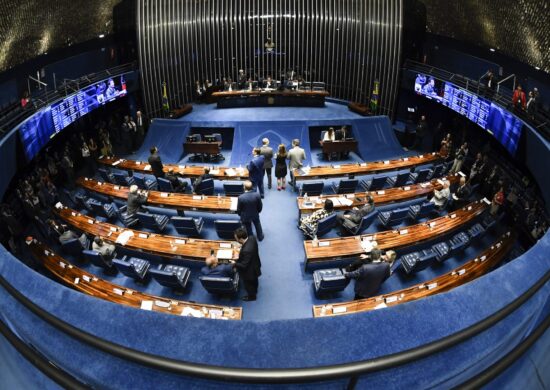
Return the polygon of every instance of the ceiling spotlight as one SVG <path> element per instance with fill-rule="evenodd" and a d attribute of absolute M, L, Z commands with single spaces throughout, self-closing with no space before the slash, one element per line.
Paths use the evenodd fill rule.
<path fill-rule="evenodd" d="M 100 34 L 99 37 L 99 38 L 103 38 L 106 36 L 104 34 Z"/>
<path fill-rule="evenodd" d="M 492 52 L 495 52 L 495 49 L 493 48 L 488 49 Z"/>
<path fill-rule="evenodd" d="M 536 70 L 540 70 L 540 67 L 536 66 L 535 67 Z"/>

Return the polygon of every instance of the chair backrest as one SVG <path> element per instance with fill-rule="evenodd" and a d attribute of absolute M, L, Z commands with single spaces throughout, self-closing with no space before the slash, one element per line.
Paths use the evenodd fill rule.
<path fill-rule="evenodd" d="M 194 134 L 190 136 L 193 138 L 194 142 L 199 142 L 203 139 L 202 138 L 201 134 Z"/>
<path fill-rule="evenodd" d="M 430 169 L 426 168 L 424 168 L 417 172 L 417 177 L 416 175 L 415 183 L 419 183 L 423 182 L 427 180 L 430 174 Z"/>
<path fill-rule="evenodd" d="M 137 279 L 141 279 L 141 277 L 136 271 L 133 265 L 129 262 L 123 260 L 117 259 L 113 259 L 113 263 L 120 272 L 125 275 L 132 278 Z"/>
<path fill-rule="evenodd" d="M 170 272 L 160 269 L 150 269 L 149 272 L 154 279 L 160 284 L 164 286 L 172 288 L 183 287 L 180 282 L 177 276 L 174 272 Z"/>
<path fill-rule="evenodd" d="M 154 229 L 158 228 L 158 224 L 156 222 L 155 217 L 153 214 L 149 214 L 141 212 L 136 212 L 136 216 L 141 224 L 145 227 L 150 229 Z"/>
<path fill-rule="evenodd" d="M 407 182 L 409 178 L 409 174 L 411 174 L 407 171 L 408 172 L 403 172 L 398 174 L 396 177 L 395 184 L 394 182 L 394 187 L 399 187 L 404 186 Z"/>
<path fill-rule="evenodd" d="M 339 288 L 347 286 L 348 282 L 348 279 L 342 276 L 326 276 L 321 279 L 320 288 L 325 289 L 330 289 Z"/>
<path fill-rule="evenodd" d="M 123 186 L 128 186 L 128 184 L 127 180 L 128 176 L 126 174 L 119 172 L 115 172 L 114 171 L 113 176 L 117 184 Z"/>
<path fill-rule="evenodd" d="M 425 202 L 423 203 L 422 203 L 418 212 L 416 216 L 416 218 L 420 218 L 425 217 L 436 211 L 436 207 L 434 203 L 430 202 Z"/>
<path fill-rule="evenodd" d="M 214 223 L 216 231 L 219 237 L 225 239 L 234 239 L 234 233 L 236 229 L 242 226 L 241 222 L 237 220 L 232 220 L 228 221 L 222 220 L 215 220 Z"/>
<path fill-rule="evenodd" d="M 94 250 L 86 250 L 82 251 L 82 253 L 85 258 L 93 264 L 99 267 L 109 267 L 110 263 L 98 252 Z"/>
<path fill-rule="evenodd" d="M 349 193 L 353 193 L 355 192 L 359 182 L 358 179 L 342 179 L 339 184 L 338 187 L 338 194 Z"/>
<path fill-rule="evenodd" d="M 197 189 L 196 192 L 201 194 L 208 195 L 213 195 L 214 191 L 214 180 L 211 178 L 203 180 L 202 180 Z"/>
<path fill-rule="evenodd" d="M 63 243 L 62 246 L 63 251 L 74 256 L 78 256 L 82 253 L 83 249 L 87 249 L 88 248 L 83 248 L 82 244 L 78 238 L 74 238 Z"/>
<path fill-rule="evenodd" d="M 228 277 L 208 276 L 200 276 L 199 279 L 202 285 L 208 292 L 216 294 L 217 293 L 232 293 L 236 291 L 238 287 L 238 283 L 239 277 L 236 273 L 233 278 Z"/>
<path fill-rule="evenodd" d="M 310 196 L 318 196 L 322 194 L 324 187 L 324 182 L 305 182 L 302 187 L 301 191 L 303 195 L 307 193 L 309 197 Z"/>
<path fill-rule="evenodd" d="M 337 218 L 336 219 L 337 215 L 338 214 L 334 213 L 322 219 L 318 222 L 317 229 L 317 236 L 323 235 L 324 234 L 331 230 L 336 224 Z"/>
<path fill-rule="evenodd" d="M 438 164 L 433 168 L 432 173 L 430 176 L 431 179 L 436 178 L 437 178 L 442 175 L 442 173 L 444 169 L 444 165 L 442 164 Z"/>
<path fill-rule="evenodd" d="M 103 168 L 99 168 L 98 170 L 100 175 L 104 181 L 108 182 L 112 182 L 113 178 L 112 175 L 107 169 Z"/>
<path fill-rule="evenodd" d="M 222 135 L 219 133 L 213 133 L 212 135 L 216 140 L 218 142 L 222 142 Z"/>
<path fill-rule="evenodd" d="M 408 213 L 408 208 L 404 207 L 406 208 L 399 208 L 392 211 L 392 215 L 391 219 L 397 220 L 406 218 Z"/>
<path fill-rule="evenodd" d="M 104 208 L 102 203 L 94 199 L 90 199 L 89 198 L 88 203 L 91 207 L 93 212 L 97 215 L 105 217 L 108 217 L 106 212 Z"/>
<path fill-rule="evenodd" d="M 244 193 L 244 184 L 239 182 L 240 183 L 223 183 L 224 189 L 226 196 L 238 196 Z"/>
<path fill-rule="evenodd" d="M 160 191 L 171 192 L 175 191 L 174 190 L 170 181 L 164 178 L 159 177 L 158 176 L 157 181 L 159 188 Z"/>
<path fill-rule="evenodd" d="M 376 190 L 379 190 L 383 188 L 384 188 L 385 184 L 386 184 L 387 178 L 386 176 L 376 176 L 372 178 L 369 188 L 367 189 L 372 191 Z"/>
<path fill-rule="evenodd" d="M 364 230 L 366 230 L 372 223 L 377 217 L 379 212 L 378 210 L 373 210 L 373 211 L 362 218 L 359 225 L 358 225 L 356 229 L 353 233 L 358 234 Z"/>
<path fill-rule="evenodd" d="M 197 228 L 195 221 L 192 217 L 172 216 L 171 220 L 174 227 L 178 233 L 182 234 L 191 235 L 197 235 L 200 233 Z"/>

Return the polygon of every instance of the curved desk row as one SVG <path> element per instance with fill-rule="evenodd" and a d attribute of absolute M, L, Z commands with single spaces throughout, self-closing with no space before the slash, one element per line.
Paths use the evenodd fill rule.
<path fill-rule="evenodd" d="M 398 159 L 372 162 L 366 163 L 344 164 L 340 165 L 309 167 L 303 168 L 294 171 L 294 176 L 297 181 L 343 177 L 367 175 L 394 170 L 407 169 L 419 165 L 434 163 L 442 158 L 438 153 L 433 152 L 428 154 L 402 158 Z"/>
<path fill-rule="evenodd" d="M 151 166 L 146 162 L 107 157 L 103 157 L 96 160 L 101 164 L 114 168 L 124 170 L 129 170 L 136 172 L 147 174 L 152 174 Z M 211 167 L 210 173 L 214 178 L 216 180 L 247 180 L 249 175 L 247 168 L 241 168 L 217 167 Z M 171 167 L 175 173 L 184 177 L 196 178 L 203 174 L 206 166 L 163 164 L 163 171 L 167 172 Z"/>
<path fill-rule="evenodd" d="M 394 249 L 430 240 L 437 236 L 447 234 L 469 223 L 485 211 L 490 203 L 487 199 L 483 199 L 472 203 L 447 215 L 418 224 L 399 229 L 383 231 L 376 233 L 349 237 L 318 240 L 316 247 L 313 240 L 304 241 L 304 248 L 306 256 L 305 264 L 339 260 L 349 258 L 356 258 L 364 252 L 362 242 L 376 240 L 380 249 L 387 250 Z"/>
<path fill-rule="evenodd" d="M 156 207 L 167 208 L 188 211 L 198 211 L 216 213 L 235 213 L 237 209 L 237 197 L 196 195 L 170 192 L 148 191 L 147 205 Z M 77 179 L 77 184 L 87 190 L 115 198 L 127 200 L 129 191 L 129 187 L 121 186 L 81 177 Z"/>
<path fill-rule="evenodd" d="M 478 256 L 452 271 L 426 282 L 418 284 L 404 289 L 381 295 L 361 300 L 325 305 L 316 305 L 312 308 L 314 317 L 321 317 L 342 315 L 368 311 L 394 306 L 444 292 L 465 284 L 483 275 L 502 261 L 511 248 L 514 241 L 511 233 L 507 232 L 496 241 L 493 245 Z"/>
<path fill-rule="evenodd" d="M 207 240 L 184 237 L 163 235 L 125 228 L 112 224 L 102 222 L 71 209 L 62 206 L 54 210 L 54 213 L 67 223 L 80 231 L 90 235 L 103 237 L 105 241 L 118 245 L 122 245 L 127 249 L 146 253 L 172 259 L 182 259 L 198 261 L 204 261 L 214 251 L 219 259 L 229 259 L 228 251 L 231 251 L 238 246 L 236 242 L 213 240 Z"/>
<path fill-rule="evenodd" d="M 29 245 L 30 250 L 34 257 L 42 262 L 46 269 L 67 285 L 83 293 L 90 295 L 112 302 L 146 310 L 157 311 L 174 315 L 237 320 L 242 319 L 242 307 L 228 307 L 212 305 L 203 305 L 189 302 L 174 300 L 147 294 L 108 282 L 73 265 L 60 256 L 56 254 L 49 248 L 43 244 L 33 240 Z"/>
<path fill-rule="evenodd" d="M 303 214 L 311 213 L 323 207 L 326 199 L 332 199 L 336 211 L 348 210 L 357 207 L 361 207 L 367 203 L 366 195 L 371 195 L 376 206 L 415 199 L 432 194 L 434 190 L 440 190 L 443 186 L 443 180 L 449 180 L 451 185 L 459 182 L 460 176 L 456 174 L 432 180 L 428 182 L 376 191 L 337 195 L 322 195 L 308 198 L 307 202 L 303 197 L 297 197 L 297 203 L 300 215 Z"/>

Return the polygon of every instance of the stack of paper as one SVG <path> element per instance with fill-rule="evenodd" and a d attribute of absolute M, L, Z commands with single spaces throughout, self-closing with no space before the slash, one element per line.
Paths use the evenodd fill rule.
<path fill-rule="evenodd" d="M 230 210 L 232 211 L 236 211 L 237 209 L 238 198 L 234 197 L 232 197 L 231 200 Z"/>
<path fill-rule="evenodd" d="M 134 237 L 134 235 L 133 231 L 129 230 L 126 230 L 120 234 L 116 240 L 116 243 L 124 246 L 133 235 Z"/>
<path fill-rule="evenodd" d="M 218 249 L 216 257 L 219 259 L 228 259 L 226 260 L 232 259 L 233 255 L 233 251 L 230 249 Z"/>
<path fill-rule="evenodd" d="M 340 204 L 342 204 L 344 206 L 351 206 L 353 203 L 353 201 L 345 197 L 340 197 L 339 200 Z"/>
<path fill-rule="evenodd" d="M 235 169 L 231 168 L 225 170 L 226 175 L 231 176 L 235 176 L 236 174 L 236 173 Z"/>

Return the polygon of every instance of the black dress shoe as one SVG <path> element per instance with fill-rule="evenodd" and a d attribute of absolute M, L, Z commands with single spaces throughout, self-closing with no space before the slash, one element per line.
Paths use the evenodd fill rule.
<path fill-rule="evenodd" d="M 242 297 L 242 300 L 245 301 L 255 301 L 256 299 L 256 297 L 253 297 L 246 296 Z"/>

